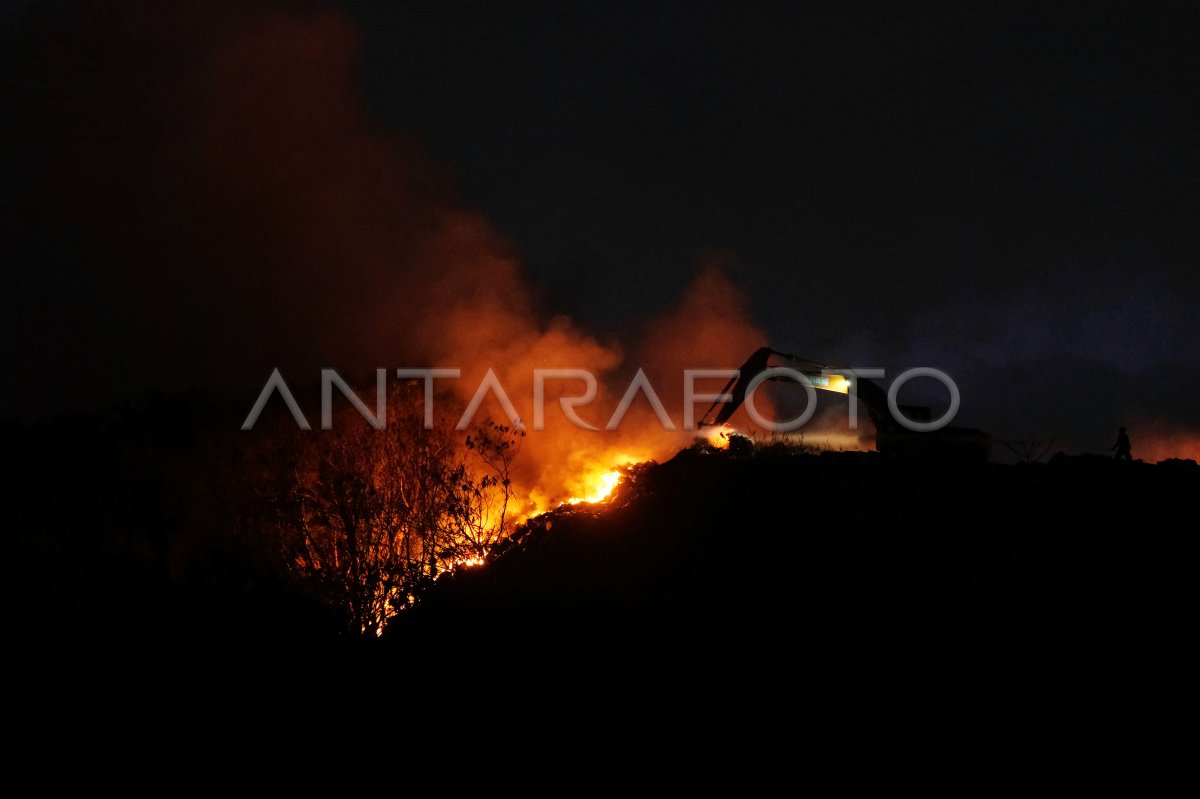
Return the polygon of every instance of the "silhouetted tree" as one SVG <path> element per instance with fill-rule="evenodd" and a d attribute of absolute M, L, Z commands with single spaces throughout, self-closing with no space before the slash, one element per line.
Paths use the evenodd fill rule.
<path fill-rule="evenodd" d="M 455 490 L 450 508 L 450 518 L 455 527 L 455 544 L 457 557 L 479 560 L 484 559 L 493 545 L 511 533 L 509 509 L 513 496 L 511 477 L 512 465 L 520 450 L 526 432 L 489 421 L 477 427 L 464 443 L 470 456 L 454 470 L 453 479 Z"/>
<path fill-rule="evenodd" d="M 290 426 L 272 453 L 275 474 L 261 476 L 268 492 L 264 535 L 273 540 L 290 571 L 343 612 L 348 627 L 361 633 L 380 629 L 393 614 L 414 601 L 423 588 L 445 570 L 486 557 L 490 547 L 509 533 L 508 509 L 513 490 L 509 474 L 523 435 L 489 422 L 460 445 L 447 425 L 423 430 L 423 396 L 411 386 L 398 383 L 389 394 L 386 425 L 377 431 L 349 405 L 335 414 L 331 431 L 300 431 Z"/>
<path fill-rule="evenodd" d="M 1016 441 L 1002 441 L 1001 443 L 1015 455 L 1022 463 L 1037 463 L 1049 453 L 1055 444 L 1055 438 L 1045 441 L 1032 437 Z"/>

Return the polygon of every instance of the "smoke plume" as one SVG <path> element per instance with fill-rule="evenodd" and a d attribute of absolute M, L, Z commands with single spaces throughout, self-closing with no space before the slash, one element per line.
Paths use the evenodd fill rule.
<path fill-rule="evenodd" d="M 93 402 L 106 391 L 115 399 L 150 384 L 170 390 L 195 386 L 252 399 L 276 366 L 291 384 L 313 384 L 322 367 L 333 367 L 352 382 L 368 379 L 376 367 L 457 367 L 463 372 L 438 412 L 454 418 L 492 368 L 527 425 L 531 419 L 535 368 L 586 368 L 599 378 L 597 398 L 579 413 L 590 425 L 603 428 L 640 367 L 668 410 L 675 430 L 666 430 L 640 393 L 617 431 L 584 431 L 566 421 L 556 400 L 583 392 L 581 382 L 547 382 L 545 430 L 531 430 L 518 463 L 518 481 L 539 508 L 570 494 L 585 495 L 600 472 L 629 461 L 663 456 L 691 437 L 683 428 L 682 368 L 733 368 L 767 338 L 750 320 L 747 300 L 721 276 L 721 255 L 707 258 L 676 307 L 619 340 L 599 340 L 541 305 L 513 244 L 481 214 L 457 201 L 452 177 L 414 138 L 376 123 L 357 85 L 361 34 L 345 16 L 332 10 L 217 4 L 200 9 L 128 1 L 106 9 L 80 7 L 77 29 L 106 31 L 62 47 L 62 20 L 35 52 L 57 77 L 24 122 L 27 136 L 44 138 L 52 155 L 34 169 L 37 211 L 77 231 L 77 249 L 69 253 L 91 290 L 55 315 L 76 320 L 45 339 L 51 354 L 82 364 Z M 498 402 L 488 399 L 478 417 L 507 421 Z M 697 390 L 715 392 L 723 381 L 706 381 Z"/>

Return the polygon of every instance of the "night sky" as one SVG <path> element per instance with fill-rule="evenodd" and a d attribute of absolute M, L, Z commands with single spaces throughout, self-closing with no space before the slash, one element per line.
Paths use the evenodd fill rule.
<path fill-rule="evenodd" d="M 1200 66 L 1195 5 L 1093 4 L 904 5 L 712 3 L 64 3 L 47 1 L 3 5 L 4 359 L 10 370 L 4 418 L 105 406 L 152 386 L 255 395 L 268 368 L 404 366 L 410 352 L 376 343 L 355 352 L 323 344 L 338 331 L 361 342 L 381 326 L 346 322 L 351 313 L 405 318 L 432 295 L 395 289 L 421 280 L 429 228 L 445 208 L 473 209 L 507 256 L 521 263 L 538 315 L 566 314 L 591 335 L 635 340 L 642 323 L 676 303 L 701 264 L 717 263 L 748 300 L 755 320 L 776 348 L 841 365 L 944 368 L 964 387 L 961 419 L 1009 436 L 1054 435 L 1079 447 L 1106 446 L 1119 423 L 1168 431 L 1200 428 L 1200 342 L 1199 141 Z M 331 296 L 338 311 L 320 311 L 316 296 Z"/>

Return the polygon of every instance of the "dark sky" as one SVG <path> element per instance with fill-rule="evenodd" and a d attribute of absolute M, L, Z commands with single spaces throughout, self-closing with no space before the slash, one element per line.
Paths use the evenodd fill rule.
<path fill-rule="evenodd" d="M 1060 291 L 1084 275 L 1115 296 L 1134 275 L 1167 293 L 1195 260 L 1197 67 L 1194 16 L 1093 3 L 1087 12 L 1045 10 L 1044 3 L 990 10 L 957 3 L 917 15 L 895 3 L 887 10 L 840 4 L 564 4 L 439 4 L 436 12 L 414 13 L 404 4 L 362 4 L 348 8 L 367 34 L 364 83 L 380 119 L 420 131 L 436 154 L 454 166 L 467 195 L 521 243 L 531 268 L 563 303 L 588 320 L 602 324 L 621 312 L 644 314 L 668 302 L 690 271 L 696 250 L 715 247 L 734 250 L 744 267 L 738 276 L 775 332 L 800 336 L 796 346 L 827 347 L 850 325 L 871 328 L 885 340 L 940 298 Z"/>
<path fill-rule="evenodd" d="M 373 185 L 363 206 L 390 209 L 374 227 L 350 229 L 356 243 L 410 209 L 468 207 L 488 220 L 528 271 L 543 312 L 567 314 L 598 336 L 623 334 L 678 300 L 700 262 L 717 253 L 776 347 L 825 361 L 895 368 L 931 364 L 962 378 L 966 419 L 1019 435 L 1056 431 L 1091 442 L 1127 417 L 1179 427 L 1199 426 L 1199 159 L 1200 57 L 1195 4 L 950 4 L 912 9 L 907 4 L 589 3 L 92 4 L 28 2 L 4 5 L 5 124 L 6 360 L 22 384 L 45 386 L 42 398 L 6 396 L 5 416 L 86 403 L 73 388 L 86 383 L 103 402 L 152 384 L 217 386 L 239 370 L 221 368 L 245 339 L 279 334 L 226 318 L 243 294 L 260 298 L 241 315 L 269 316 L 256 270 L 277 259 L 277 217 L 246 223 L 269 198 L 236 181 L 279 148 L 297 152 L 279 183 L 300 194 L 317 183 L 327 199 L 299 213 L 308 226 L 323 226 L 348 170 L 357 184 L 388 181 L 359 129 L 399 147 L 404 196 Z M 262 107 L 273 146 L 251 141 L 244 161 L 224 159 L 224 143 L 253 140 L 249 125 L 220 139 L 226 107 L 243 123 Z M 331 146 L 354 154 L 289 184 L 325 141 L 311 129 L 328 116 Z M 262 93 L 239 95 L 229 65 L 275 76 Z M 232 42 L 266 18 L 286 19 L 241 52 Z M 425 222 L 400 221 L 410 243 Z M 250 375 L 279 349 L 256 351 Z M 174 367 L 184 350 L 201 368 Z M 320 242 L 295 246 L 307 259 Z"/>

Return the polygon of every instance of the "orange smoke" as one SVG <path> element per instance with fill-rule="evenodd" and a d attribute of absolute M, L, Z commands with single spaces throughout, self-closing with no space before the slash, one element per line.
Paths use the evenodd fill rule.
<path fill-rule="evenodd" d="M 753 322 L 747 298 L 725 275 L 732 259 L 726 255 L 709 255 L 702 263 L 698 274 L 676 307 L 649 323 L 637 352 L 639 363 L 661 389 L 662 397 L 677 424 L 682 424 L 683 390 L 681 369 L 737 369 L 753 351 L 769 342 L 767 334 Z M 722 378 L 697 381 L 697 393 L 718 393 L 726 381 Z M 696 412 L 697 420 L 707 408 L 707 403 L 699 403 Z M 770 408 L 763 402 L 760 409 L 765 414 Z"/>
<path fill-rule="evenodd" d="M 1130 426 L 1129 433 L 1131 440 L 1133 458 L 1153 463 L 1169 459 L 1179 459 L 1200 461 L 1200 430 L 1192 429 L 1157 421 L 1148 421 Z"/>
<path fill-rule="evenodd" d="M 621 347 L 600 344 L 560 316 L 540 324 L 535 314 L 513 311 L 513 306 L 470 295 L 458 296 L 435 323 L 438 334 L 432 338 L 436 362 L 453 364 L 464 369 L 464 379 L 456 385 L 462 405 L 478 387 L 478 379 L 489 368 L 493 368 L 527 426 L 531 417 L 534 368 L 584 368 L 597 375 L 597 399 L 580 409 L 580 417 L 599 430 L 582 430 L 568 421 L 558 406 L 558 397 L 580 395 L 582 384 L 547 382 L 544 430 L 529 432 L 516 478 L 529 502 L 527 513 L 543 511 L 571 498 L 597 498 L 612 488 L 607 482 L 618 467 L 631 463 L 668 457 L 698 434 L 683 428 L 683 370 L 689 368 L 735 368 L 765 337 L 750 321 L 745 301 L 714 265 L 708 265 L 685 291 L 677 307 L 649 324 L 634 357 L 624 360 Z M 645 397 L 639 394 L 616 430 L 604 429 L 638 368 L 644 368 L 654 390 L 666 409 L 674 429 L 665 429 Z M 516 269 L 508 273 L 514 295 L 525 291 Z M 480 413 L 502 414 L 498 403 L 489 400 Z M 699 390 L 716 393 L 724 381 L 718 381 Z M 706 408 L 697 407 L 696 419 Z"/>
<path fill-rule="evenodd" d="M 254 364 L 245 385 L 254 386 L 275 366 L 291 377 L 331 365 L 348 377 L 380 367 L 446 367 L 462 369 L 462 380 L 441 382 L 438 414 L 455 420 L 492 368 L 529 430 L 513 474 L 519 495 L 527 499 L 517 516 L 551 508 L 570 497 L 598 496 L 611 472 L 626 463 L 667 456 L 695 435 L 683 430 L 683 368 L 735 368 L 767 338 L 751 320 L 746 298 L 723 277 L 720 258 L 709 259 L 675 308 L 648 324 L 636 347 L 596 339 L 565 317 L 545 314 L 510 242 L 482 215 L 457 203 L 444 171 L 417 145 L 374 124 L 355 83 L 361 36 L 345 15 L 323 10 L 315 13 L 270 13 L 233 19 L 224 33 L 211 35 L 203 67 L 180 99 L 200 121 L 196 171 L 183 174 L 194 200 L 195 260 L 177 276 L 181 292 L 226 310 L 211 338 L 222 338 Z M 547 382 L 545 430 L 532 430 L 533 373 L 537 368 L 586 368 L 598 378 L 596 399 L 578 411 L 588 424 L 602 429 L 640 366 L 670 413 L 675 430 L 666 432 L 641 395 L 615 432 L 582 430 L 565 419 L 557 399 L 581 394 L 583 386 L 571 381 Z M 475 419 L 511 422 L 491 397 Z M 716 379 L 698 390 L 715 393 L 724 382 Z M 221 266 L 220 281 L 208 270 Z"/>

